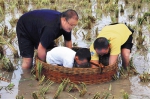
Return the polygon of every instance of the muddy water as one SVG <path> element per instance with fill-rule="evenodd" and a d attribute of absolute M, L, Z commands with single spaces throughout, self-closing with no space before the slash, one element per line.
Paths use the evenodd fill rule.
<path fill-rule="evenodd" d="M 65 91 L 60 94 L 59 99 L 74 99 L 70 96 L 72 95 L 78 99 L 90 99 L 98 92 L 102 95 L 106 92 L 110 93 L 109 99 L 113 99 L 111 98 L 114 97 L 114 99 L 123 99 L 123 92 L 125 92 L 129 94 L 129 98 L 132 99 L 150 99 L 150 83 L 141 83 L 138 75 L 136 76 L 132 76 L 128 78 L 123 78 L 116 81 L 112 81 L 107 83 L 90 85 L 87 86 L 87 94 L 83 97 L 79 97 L 79 92 L 76 91 L 74 92 L 69 93 Z M 25 99 L 32 99 L 32 93 L 39 90 L 39 86 L 37 81 L 31 76 L 30 71 L 25 71 L 21 69 L 21 58 L 19 59 L 14 60 L 11 55 L 12 55 L 12 53 L 7 47 L 3 47 L 7 50 L 5 50 L 6 55 L 12 59 L 13 63 L 16 67 L 19 67 L 13 73 L 9 73 L 2 71 L 0 71 L 0 73 L 2 73 L 9 76 L 10 81 L 15 84 L 15 86 L 11 92 L 8 92 L 3 88 L 0 92 L 1 99 L 15 99 L 16 95 L 20 95 L 24 96 Z M 132 25 L 136 25 L 137 23 L 137 17 L 147 11 L 148 4 L 142 4 L 142 6 L 141 11 L 137 10 L 136 9 L 136 14 L 132 9 L 132 3 L 137 3 L 132 0 L 130 5 L 125 5 L 125 4 L 124 0 L 119 0 L 119 4 L 118 2 L 119 7 L 119 9 L 122 4 L 125 9 L 123 14 L 119 13 L 118 23 L 125 23 Z M 137 51 L 135 43 L 132 49 L 131 57 L 133 57 L 134 66 L 135 66 L 137 71 L 141 74 L 144 72 L 150 72 L 149 66 L 150 62 L 150 53 L 144 55 L 141 51 Z M 89 31 L 85 30 L 82 29 L 77 31 L 77 39 L 73 36 L 72 35 L 73 41 L 73 42 L 78 43 L 78 46 L 83 47 L 89 47 L 94 38 L 90 42 L 83 39 L 82 36 L 82 32 L 86 33 Z M 106 15 L 103 15 L 101 19 L 97 21 L 91 30 L 92 31 L 96 31 L 94 30 L 98 27 L 99 32 L 105 25 L 107 25 L 111 23 L 111 21 L 110 14 Z M 52 99 L 59 85 L 60 84 L 54 83 L 50 88 L 50 89 L 46 95 L 46 99 Z M 148 49 L 150 49 L 149 38 L 149 32 L 147 27 L 143 26 L 142 32 L 146 37 L 144 43 L 145 47 L 146 45 Z M 93 0 L 92 5 L 92 13 L 94 17 L 96 15 L 95 6 L 97 5 L 96 0 Z M 10 24 L 8 22 L 12 15 L 8 14 L 6 15 L 5 24 L 10 28 L 11 28 Z M 9 83 L 1 81 L 0 82 L 0 86 L 7 86 Z M 134 14 L 134 18 L 133 20 L 129 20 L 128 15 L 132 15 L 130 14 Z M 135 37 L 136 37 L 137 33 L 137 31 L 135 31 L 134 37 Z M 18 48 L 17 43 L 13 44 Z M 109 90 L 110 85 L 111 86 L 112 86 L 111 90 Z M 20 15 L 16 14 L 17 18 L 18 17 Z M 136 43 L 135 38 L 134 39 L 134 43 L 135 41 Z M 93 34 L 94 36 L 94 32 L 92 32 Z M 32 8 L 32 6 L 29 7 Z"/>

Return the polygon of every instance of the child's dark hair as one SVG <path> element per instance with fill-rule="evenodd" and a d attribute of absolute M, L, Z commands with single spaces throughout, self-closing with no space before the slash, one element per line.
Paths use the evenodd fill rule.
<path fill-rule="evenodd" d="M 91 55 L 89 49 L 85 48 L 82 48 L 77 51 L 75 56 L 78 56 L 80 61 L 81 60 L 87 59 L 87 60 L 89 63 L 91 59 Z"/>

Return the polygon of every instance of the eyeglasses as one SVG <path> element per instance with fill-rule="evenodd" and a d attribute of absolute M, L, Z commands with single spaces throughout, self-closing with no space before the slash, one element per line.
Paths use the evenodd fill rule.
<path fill-rule="evenodd" d="M 73 28 L 76 26 L 71 24 L 67 21 L 67 20 L 66 18 L 66 22 Z"/>
<path fill-rule="evenodd" d="M 80 68 L 86 68 L 90 67 L 90 63 L 85 63 L 79 64 L 75 61 L 73 65 L 73 67 Z"/>

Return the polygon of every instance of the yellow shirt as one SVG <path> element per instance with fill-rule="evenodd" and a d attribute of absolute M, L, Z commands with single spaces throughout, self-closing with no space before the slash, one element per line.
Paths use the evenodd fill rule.
<path fill-rule="evenodd" d="M 102 37 L 108 38 L 106 39 L 110 41 L 110 43 L 109 41 L 110 45 L 110 49 L 111 49 L 110 55 L 118 55 L 121 51 L 121 47 L 127 40 L 132 33 L 125 24 L 115 24 L 117 25 L 113 25 L 105 26 L 101 31 L 97 37 L 97 38 Z M 90 48 L 91 56 L 91 60 L 99 60 L 98 54 L 96 53 L 94 49 L 93 44 L 91 44 Z"/>

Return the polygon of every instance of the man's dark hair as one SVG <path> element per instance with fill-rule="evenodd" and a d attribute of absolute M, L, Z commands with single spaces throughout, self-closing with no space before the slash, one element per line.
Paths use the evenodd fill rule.
<path fill-rule="evenodd" d="M 108 48 L 109 44 L 108 40 L 104 37 L 101 37 L 97 38 L 94 42 L 94 46 L 93 44 L 94 48 L 94 49 L 98 49 L 99 50 Z"/>
<path fill-rule="evenodd" d="M 86 48 L 82 48 L 77 51 L 75 56 L 78 56 L 79 60 L 82 60 L 87 59 L 87 60 L 89 63 L 91 59 L 91 55 L 89 49 Z"/>
<path fill-rule="evenodd" d="M 78 15 L 76 11 L 71 9 L 69 9 L 63 12 L 62 13 L 61 17 L 65 17 L 66 19 L 67 20 L 71 18 L 73 18 L 77 20 L 79 19 Z"/>

